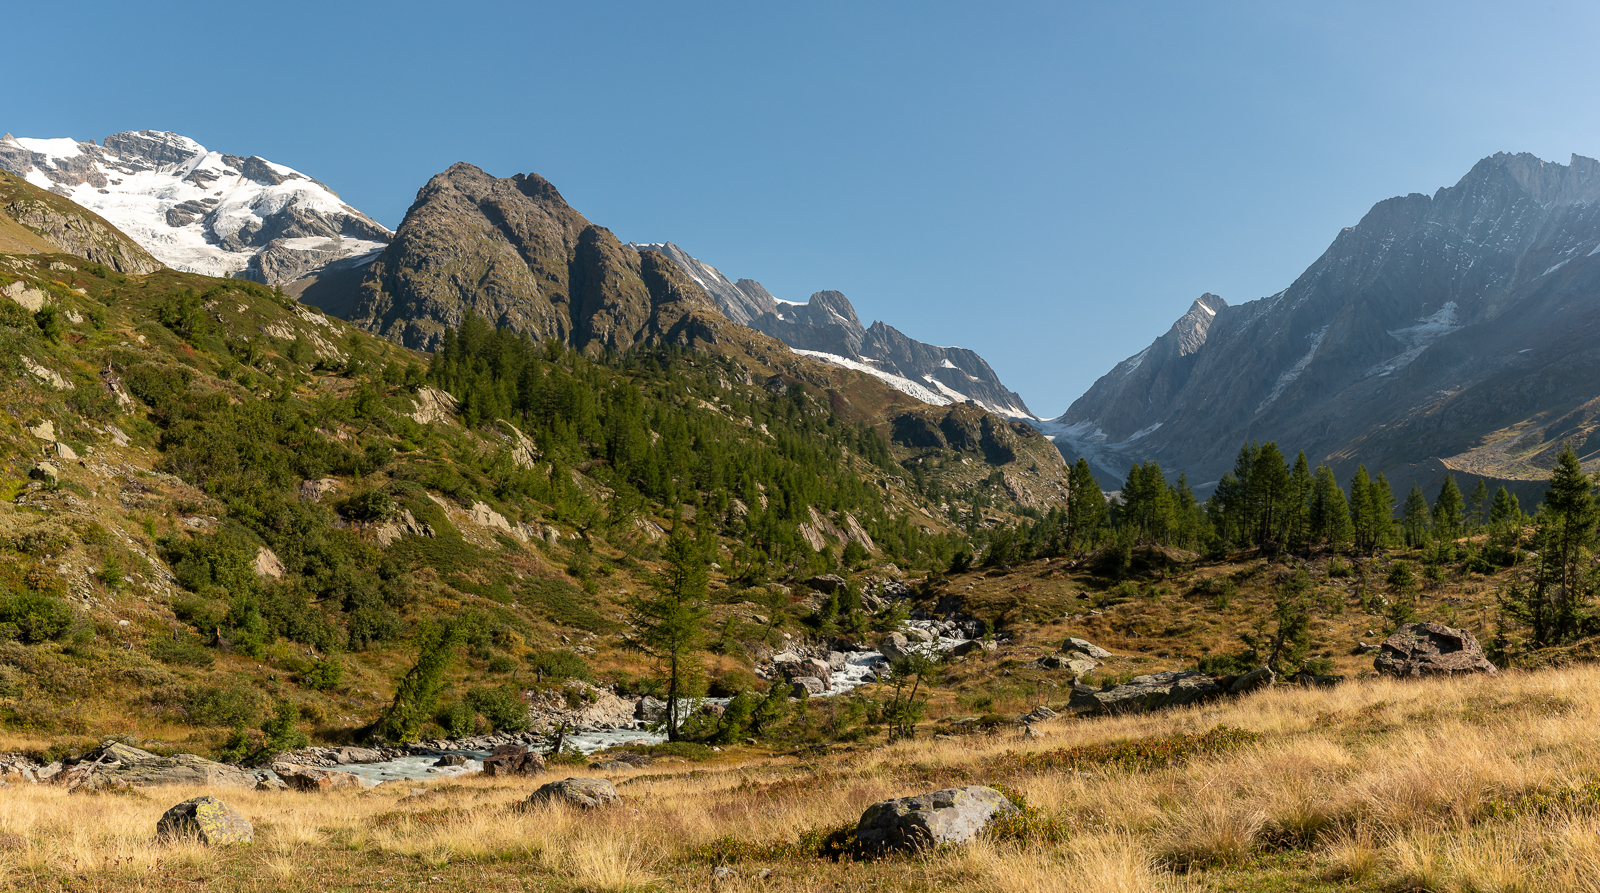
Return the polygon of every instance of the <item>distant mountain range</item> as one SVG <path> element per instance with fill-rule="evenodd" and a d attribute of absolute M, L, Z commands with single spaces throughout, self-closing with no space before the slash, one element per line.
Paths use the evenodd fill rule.
<path fill-rule="evenodd" d="M 191 139 L 164 131 L 136 131 L 110 135 L 100 143 L 67 139 L 0 138 L 0 168 L 99 214 L 170 268 L 216 276 L 240 276 L 276 286 L 320 271 L 332 264 L 369 260 L 391 240 L 392 232 L 342 201 L 330 188 L 305 174 L 255 156 L 242 157 L 210 151 Z"/>
<path fill-rule="evenodd" d="M 1205 294 L 1159 339 L 1105 374 L 1059 418 L 1040 424 L 1068 457 L 1089 456 L 1106 487 L 1115 487 L 1132 462 L 1156 459 L 1168 473 L 1186 472 L 1192 484 L 1210 486 L 1230 467 L 1243 441 L 1271 440 L 1329 462 L 1346 478 L 1358 463 L 1388 475 L 1400 494 L 1414 482 L 1433 488 L 1446 473 L 1514 482 L 1542 481 L 1564 441 L 1574 441 L 1588 464 L 1600 456 L 1600 162 L 1575 155 L 1566 166 L 1526 154 L 1498 154 L 1480 161 L 1455 186 L 1378 202 L 1357 225 L 1342 230 L 1321 257 L 1281 293 L 1235 306 Z"/>
<path fill-rule="evenodd" d="M 1004 386 L 987 362 L 975 352 L 959 347 L 939 347 L 919 342 L 880 320 L 864 329 L 848 297 L 837 291 L 816 291 L 804 305 L 775 298 L 758 282 L 748 279 L 731 281 L 717 269 L 697 259 L 672 242 L 632 244 L 636 250 L 662 252 L 690 276 L 713 298 L 726 316 L 771 336 L 815 359 L 874 375 L 899 390 L 932 405 L 971 402 L 998 415 L 1026 419 L 1034 418 L 1021 397 Z"/>

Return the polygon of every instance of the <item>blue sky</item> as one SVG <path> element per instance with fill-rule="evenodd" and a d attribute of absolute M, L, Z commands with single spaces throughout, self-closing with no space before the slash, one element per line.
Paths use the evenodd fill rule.
<path fill-rule="evenodd" d="M 9 86 L 0 125 L 18 136 L 93 138 L 128 129 L 173 129 L 222 152 L 260 155 L 322 179 L 353 205 L 394 227 L 427 177 L 462 159 L 502 176 L 534 170 L 553 181 L 574 206 L 627 241 L 672 240 L 733 278 L 751 277 L 790 301 L 829 287 L 850 295 L 864 320 L 884 319 L 917 339 L 977 349 L 1038 414 L 1058 415 L 1102 373 L 1158 336 L 1204 290 L 1238 303 L 1281 290 L 1378 199 L 1453 184 L 1481 157 L 1504 149 L 1565 162 L 1572 153 L 1600 156 L 1600 84 L 1596 78 L 1600 7 L 1573 3 L 808 3 L 437 3 L 74 4 L 70 23 L 46 3 L 7 10 Z"/>

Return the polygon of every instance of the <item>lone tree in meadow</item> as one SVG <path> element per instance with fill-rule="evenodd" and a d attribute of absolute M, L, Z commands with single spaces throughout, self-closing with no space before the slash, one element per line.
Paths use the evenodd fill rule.
<path fill-rule="evenodd" d="M 628 604 L 633 629 L 624 642 L 628 647 L 652 657 L 659 663 L 666 678 L 667 719 L 666 730 L 669 741 L 679 740 L 681 699 L 699 696 L 704 680 L 700 656 L 705 633 L 704 623 L 708 613 L 706 600 L 709 584 L 708 562 L 699 545 L 680 527 L 674 531 L 665 548 L 666 571 L 652 580 L 653 594 L 633 597 Z"/>

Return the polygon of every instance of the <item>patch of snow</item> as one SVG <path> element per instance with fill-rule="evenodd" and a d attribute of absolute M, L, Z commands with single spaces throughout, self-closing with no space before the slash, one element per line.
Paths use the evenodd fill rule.
<path fill-rule="evenodd" d="M 1216 311 L 1211 308 L 1203 303 L 1199 303 L 1200 309 L 1204 310 L 1208 315 L 1215 316 Z"/>
<path fill-rule="evenodd" d="M 945 358 L 941 361 L 940 368 L 958 369 L 959 368 L 947 358 Z"/>
<path fill-rule="evenodd" d="M 956 402 L 908 379 L 884 371 L 867 364 L 829 353 L 795 348 L 790 348 L 794 353 L 844 368 L 866 373 L 880 379 L 893 388 L 925 403 L 942 406 Z"/>
<path fill-rule="evenodd" d="M 1429 316 L 1417 321 L 1416 325 L 1388 332 L 1407 347 L 1403 352 L 1370 368 L 1362 377 L 1366 378 L 1387 376 L 1411 363 L 1437 339 L 1462 328 L 1457 312 L 1458 306 L 1453 300 L 1444 304 L 1440 310 Z"/>
<path fill-rule="evenodd" d="M 1258 414 L 1278 399 L 1282 392 L 1299 377 L 1314 357 L 1328 329 L 1328 325 L 1325 325 L 1312 336 L 1309 350 L 1292 366 L 1279 376 L 1268 396 L 1261 403 L 1256 410 Z"/>
<path fill-rule="evenodd" d="M 73 158 L 83 154 L 79 142 L 70 138 L 41 139 L 35 138 L 15 138 L 15 142 L 30 151 L 44 155 L 53 161 L 57 159 L 63 160 Z"/>
<path fill-rule="evenodd" d="M 1548 268 L 1540 275 L 1543 276 L 1548 275 L 1558 270 L 1569 262 L 1570 258 L 1568 260 L 1564 260 Z"/>

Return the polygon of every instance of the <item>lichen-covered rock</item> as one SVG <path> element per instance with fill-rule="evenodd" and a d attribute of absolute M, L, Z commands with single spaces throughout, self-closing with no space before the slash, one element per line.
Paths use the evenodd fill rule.
<path fill-rule="evenodd" d="M 1401 625 L 1382 645 L 1382 649 L 1374 661 L 1374 667 L 1379 673 L 1399 677 L 1415 677 L 1464 673 L 1497 674 L 1497 669 L 1486 657 L 1473 633 L 1434 622 L 1415 622 Z"/>
<path fill-rule="evenodd" d="M 214 797 L 202 796 L 177 804 L 162 815 L 157 824 L 157 837 L 171 839 L 195 839 L 209 845 L 247 844 L 253 842 L 253 825 L 240 814 Z"/>
<path fill-rule="evenodd" d="M 1063 645 L 1062 650 L 1066 652 L 1077 652 L 1098 660 L 1103 660 L 1113 656 L 1110 652 L 1083 639 L 1074 637 L 1067 639 Z"/>
<path fill-rule="evenodd" d="M 857 824 L 856 847 L 860 855 L 875 856 L 894 851 L 911 851 L 949 844 L 963 844 L 971 841 L 997 816 L 1014 813 L 1016 809 L 1004 795 L 992 788 L 978 785 L 937 791 L 916 796 L 880 801 L 868 807 Z"/>
<path fill-rule="evenodd" d="M 570 777 L 564 780 L 547 783 L 536 790 L 526 802 L 529 806 L 552 802 L 562 803 L 572 806 L 590 809 L 599 808 L 619 802 L 620 798 L 611 782 L 604 779 Z"/>

